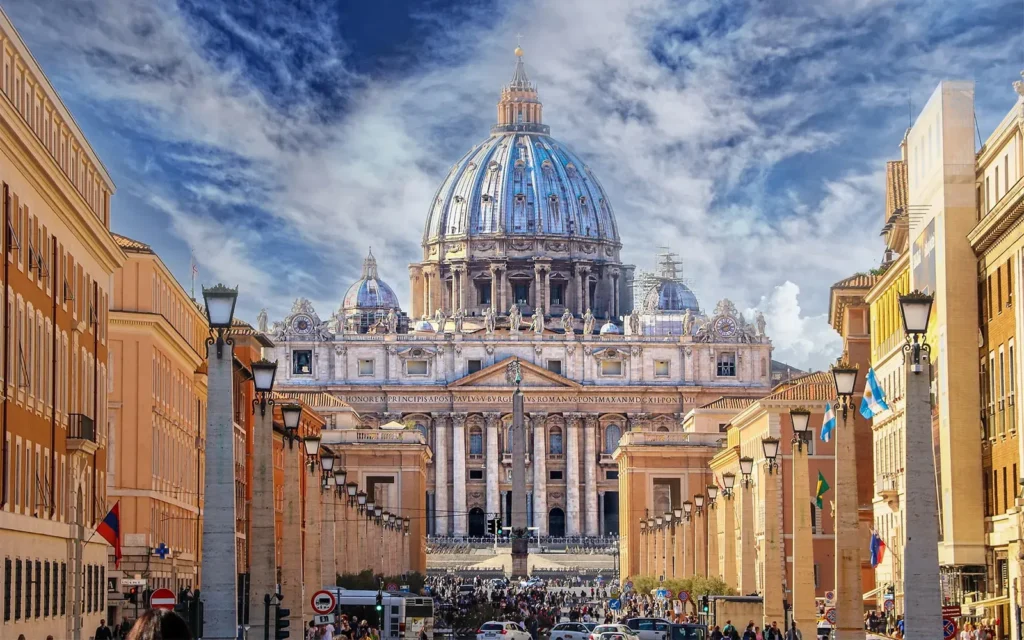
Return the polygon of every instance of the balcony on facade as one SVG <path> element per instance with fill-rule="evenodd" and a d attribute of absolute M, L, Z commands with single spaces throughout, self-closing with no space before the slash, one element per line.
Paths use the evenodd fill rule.
<path fill-rule="evenodd" d="M 419 430 L 399 430 L 342 429 L 321 431 L 323 445 L 358 444 L 406 444 L 421 445 L 426 444 L 425 438 Z"/>
<path fill-rule="evenodd" d="M 893 512 L 898 511 L 899 507 L 899 482 L 897 474 L 886 473 L 876 476 L 875 483 L 876 491 L 879 498 L 886 503 Z"/>
<path fill-rule="evenodd" d="M 92 418 L 83 414 L 73 413 L 69 415 L 67 445 L 67 449 L 69 452 L 81 452 L 91 455 L 95 453 L 98 448 L 97 437 L 94 420 Z"/>
<path fill-rule="evenodd" d="M 721 448 L 725 446 L 721 433 L 666 432 L 638 431 L 631 431 L 622 435 L 618 446 L 646 445 L 675 446 L 692 446 Z M 612 454 L 602 454 L 602 459 L 606 456 L 610 458 Z"/>
<path fill-rule="evenodd" d="M 507 466 L 511 466 L 512 462 L 512 452 L 503 452 L 502 455 L 501 463 Z M 531 463 L 531 457 L 530 453 L 525 453 L 525 462 L 528 467 Z"/>

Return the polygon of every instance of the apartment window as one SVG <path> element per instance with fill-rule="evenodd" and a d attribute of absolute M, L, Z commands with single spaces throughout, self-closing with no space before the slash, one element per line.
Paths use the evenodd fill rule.
<path fill-rule="evenodd" d="M 50 561 L 46 561 L 44 567 L 43 580 L 44 578 L 44 587 L 43 594 L 44 598 L 43 605 L 43 613 L 44 617 L 49 617 L 51 614 L 50 604 L 51 596 L 50 590 L 51 580 L 51 565 Z"/>
<path fill-rule="evenodd" d="M 550 305 L 564 305 L 564 295 L 565 285 L 562 283 L 558 283 L 552 282 L 550 285 Z"/>
<path fill-rule="evenodd" d="M 564 479 L 563 472 L 562 470 L 551 470 L 549 473 L 549 480 L 558 480 L 560 481 Z"/>
<path fill-rule="evenodd" d="M 1005 435 L 1006 426 L 1005 421 L 1005 397 L 1006 393 L 1005 374 L 1005 368 L 1004 351 L 1000 346 L 999 355 L 999 403 L 1000 413 L 999 422 L 1001 435 Z"/>
<path fill-rule="evenodd" d="M 53 603 L 51 611 L 51 615 L 56 616 L 58 615 L 58 599 L 57 595 L 59 582 L 58 571 L 58 562 L 53 562 L 52 586 L 53 588 Z"/>
<path fill-rule="evenodd" d="M 17 621 L 21 619 L 22 605 L 22 560 L 18 558 L 15 562 L 15 578 L 14 597 L 15 601 L 14 612 L 14 620 Z"/>
<path fill-rule="evenodd" d="M 815 502 L 810 502 L 810 511 L 811 529 L 812 533 L 818 533 L 817 526 L 817 506 Z"/>
<path fill-rule="evenodd" d="M 563 448 L 563 435 L 561 429 L 558 427 L 552 427 L 549 433 L 549 454 L 554 455 L 561 455 L 564 453 Z"/>
<path fill-rule="evenodd" d="M 469 480 L 484 480 L 484 474 L 482 469 L 469 469 Z"/>
<path fill-rule="evenodd" d="M 995 167 L 994 176 L 995 197 L 995 201 L 998 202 L 999 198 L 999 166 Z"/>
<path fill-rule="evenodd" d="M 1012 306 L 1013 296 L 1013 270 L 1012 257 L 1007 259 L 1006 268 L 1006 291 L 1007 289 L 1006 305 L 1008 308 Z"/>
<path fill-rule="evenodd" d="M 814 563 L 814 584 L 816 589 L 820 588 L 820 584 L 819 577 L 820 576 L 819 567 L 818 563 Z"/>
<path fill-rule="evenodd" d="M 991 275 L 987 275 L 987 281 L 988 317 L 990 321 L 994 317 L 993 308 L 992 278 Z"/>
<path fill-rule="evenodd" d="M 606 480 L 619 480 L 619 470 L 610 470 L 606 472 Z"/>
<path fill-rule="evenodd" d="M 428 367 L 427 360 L 410 360 L 406 361 L 406 374 L 412 376 L 423 376 L 427 375 Z"/>
<path fill-rule="evenodd" d="M 1005 189 L 1007 192 L 1011 184 L 1011 180 L 1008 165 L 1008 154 L 1004 154 L 1004 177 Z"/>
<path fill-rule="evenodd" d="M 1003 299 L 1002 276 L 1002 268 L 998 267 L 996 272 L 997 282 L 997 314 L 1001 314 L 1003 309 Z"/>
<path fill-rule="evenodd" d="M 1005 512 L 1008 508 L 1008 489 L 1007 472 L 1007 468 L 1003 466 L 1002 470 L 1003 492 L 1003 508 L 1002 512 Z"/>
<path fill-rule="evenodd" d="M 991 190 L 990 179 L 986 176 L 985 183 L 986 212 L 991 208 L 992 199 L 991 196 Z"/>
<path fill-rule="evenodd" d="M 483 437 L 482 432 L 478 427 L 474 427 L 470 430 L 469 437 L 469 450 L 470 455 L 474 455 L 483 456 Z"/>
<path fill-rule="evenodd" d="M 293 365 L 293 374 L 297 375 L 310 374 L 312 373 L 312 350 L 295 350 L 292 355 Z"/>
<path fill-rule="evenodd" d="M 467 361 L 468 371 L 469 374 L 476 373 L 482 369 L 482 361 L 478 359 L 471 359 Z"/>
<path fill-rule="evenodd" d="M 718 428 L 719 433 L 727 433 L 728 429 L 728 423 L 719 423 Z"/>
<path fill-rule="evenodd" d="M 993 495 L 992 504 L 992 512 L 994 516 L 998 512 L 999 498 L 999 470 L 993 470 L 992 483 L 993 481 L 992 491 Z"/>
<path fill-rule="evenodd" d="M 66 580 L 67 574 L 67 565 L 63 561 L 60 566 L 60 615 L 62 616 L 66 614 L 67 586 Z"/>
<path fill-rule="evenodd" d="M 358 359 L 358 376 L 374 376 L 374 360 L 370 359 Z"/>
<path fill-rule="evenodd" d="M 32 560 L 25 560 L 25 620 L 32 618 L 32 585 L 33 583 Z"/>
<path fill-rule="evenodd" d="M 88 565 L 86 569 L 86 611 L 91 613 L 93 610 L 93 565 Z"/>
<path fill-rule="evenodd" d="M 600 370 L 602 376 L 622 376 L 622 360 L 602 360 Z"/>
<path fill-rule="evenodd" d="M 669 361 L 665 360 L 656 360 L 654 364 L 654 375 L 657 377 L 669 377 Z"/>
<path fill-rule="evenodd" d="M 560 375 L 562 374 L 562 360 L 547 360 L 547 369 L 551 372 Z"/>
<path fill-rule="evenodd" d="M 476 284 L 477 292 L 477 301 L 479 305 L 491 305 L 491 284 L 490 280 L 485 282 L 481 282 Z"/>
<path fill-rule="evenodd" d="M 528 283 L 513 283 L 513 295 L 515 304 L 520 305 L 528 305 L 528 296 L 530 287 Z"/>
<path fill-rule="evenodd" d="M 985 512 L 985 516 L 992 516 L 992 492 L 991 481 L 987 473 L 983 475 L 984 500 Z"/>
<path fill-rule="evenodd" d="M 41 614 L 42 594 L 42 565 L 41 561 L 37 560 L 35 562 L 35 607 L 34 614 L 36 618 L 39 618 Z"/>
<path fill-rule="evenodd" d="M 721 377 L 736 377 L 736 356 L 735 352 L 720 352 L 717 357 L 717 375 Z"/>

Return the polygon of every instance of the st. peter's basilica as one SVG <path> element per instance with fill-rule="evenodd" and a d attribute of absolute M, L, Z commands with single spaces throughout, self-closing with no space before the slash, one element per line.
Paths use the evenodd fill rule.
<path fill-rule="evenodd" d="M 723 425 L 685 420 L 686 415 L 722 397 L 758 397 L 771 390 L 771 348 L 762 315 L 748 321 L 727 298 L 705 309 L 680 275 L 672 254 L 661 254 L 654 272 L 640 273 L 620 260 L 621 243 L 610 199 L 589 166 L 566 145 L 550 137 L 536 88 L 527 75 L 519 48 L 513 75 L 502 91 L 490 136 L 454 163 L 427 209 L 420 260 L 409 267 L 411 303 L 405 307 L 379 273 L 372 252 L 365 257 L 361 278 L 348 288 L 337 311 L 324 320 L 306 299 L 298 299 L 287 317 L 270 325 L 262 312 L 258 323 L 277 345 L 266 356 L 278 360 L 277 389 L 334 401 L 313 403 L 328 417 L 344 410 L 358 428 L 419 430 L 432 452 L 425 504 L 430 535 L 483 535 L 486 514 L 500 515 L 507 524 L 511 502 L 511 446 L 508 440 L 512 391 L 504 372 L 509 359 L 521 360 L 530 443 L 527 452 L 529 521 L 542 535 L 595 536 L 619 532 L 618 469 L 612 456 L 624 431 L 643 430 L 706 448 Z"/>

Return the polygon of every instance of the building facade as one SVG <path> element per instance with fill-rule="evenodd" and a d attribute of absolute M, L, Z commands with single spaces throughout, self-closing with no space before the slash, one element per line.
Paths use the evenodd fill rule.
<path fill-rule="evenodd" d="M 198 585 L 199 543 L 201 536 L 200 502 L 203 468 L 202 443 L 205 437 L 207 380 L 205 340 L 210 331 L 204 313 L 191 299 L 153 250 L 146 244 L 115 234 L 114 238 L 128 259 L 115 273 L 110 316 L 110 386 L 107 396 L 110 439 L 107 448 L 107 493 L 112 500 L 119 500 L 123 558 L 119 569 L 110 561 L 106 574 L 118 580 L 116 594 L 110 594 L 110 609 L 133 606 L 124 602 L 120 579 L 144 578 L 148 589 L 168 588 L 175 592 Z M 134 618 L 135 612 L 110 610 L 107 621 L 119 621 L 123 613 Z"/>
<path fill-rule="evenodd" d="M 107 544 L 91 533 L 110 507 L 106 487 L 108 336 L 110 281 L 126 258 L 109 233 L 110 199 L 115 189 L 109 175 L 5 14 L 0 10 L 0 193 L 0 205 L 8 238 L 2 275 L 7 301 L 2 310 L 4 335 L 0 342 L 4 398 L 0 414 L 0 570 L 3 574 L 2 636 L 80 638 L 105 615 Z"/>
<path fill-rule="evenodd" d="M 347 290 L 339 310 L 323 321 L 309 301 L 298 299 L 287 317 L 270 325 L 262 312 L 259 325 L 274 341 L 279 387 L 287 391 L 317 391 L 335 396 L 359 414 L 358 426 L 373 428 L 392 421 L 420 431 L 432 452 L 425 497 L 430 535 L 483 536 L 488 513 L 508 520 L 511 507 L 511 386 L 504 369 L 513 358 L 521 361 L 529 435 L 527 450 L 529 523 L 546 536 L 600 536 L 620 532 L 619 471 L 613 455 L 622 434 L 637 430 L 681 433 L 684 414 L 724 395 L 759 396 L 771 389 L 771 346 L 762 316 L 749 321 L 726 299 L 706 311 L 680 275 L 673 254 L 662 254 L 655 273 L 646 274 L 635 301 L 632 268 L 619 262 L 620 244 L 611 205 L 595 176 L 579 157 L 548 136 L 536 90 L 528 80 L 519 50 L 512 82 L 502 90 L 498 121 L 489 138 L 458 161 L 430 204 L 423 239 L 423 261 L 411 266 L 412 320 L 406 321 L 391 288 L 382 281 L 372 253 L 364 261 L 362 277 Z"/>

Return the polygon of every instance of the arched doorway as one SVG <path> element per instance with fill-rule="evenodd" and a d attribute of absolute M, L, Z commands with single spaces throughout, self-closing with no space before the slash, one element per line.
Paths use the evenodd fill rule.
<path fill-rule="evenodd" d="M 485 515 L 483 510 L 477 507 L 475 507 L 469 511 L 468 518 L 468 535 L 471 537 L 483 537 L 485 534 Z"/>
<path fill-rule="evenodd" d="M 557 507 L 550 510 L 549 514 L 548 531 L 548 535 L 554 537 L 565 537 L 565 514 L 562 509 Z"/>

